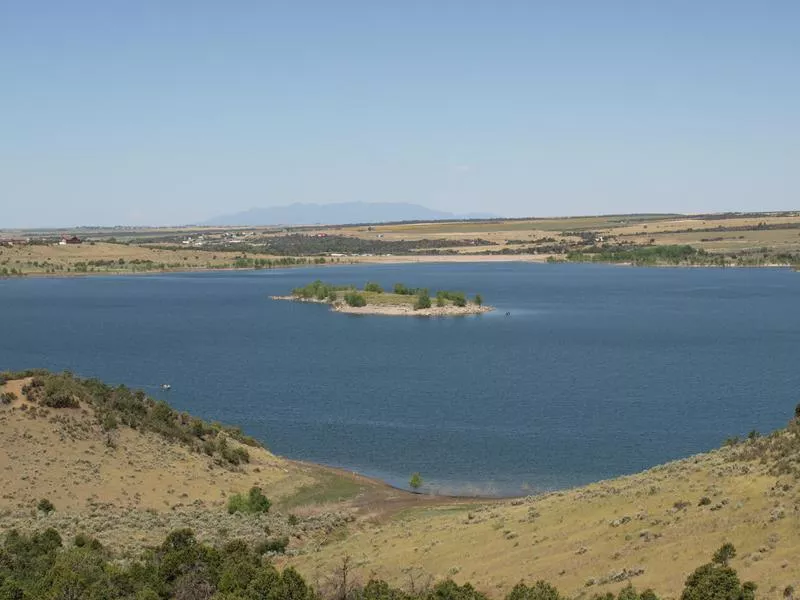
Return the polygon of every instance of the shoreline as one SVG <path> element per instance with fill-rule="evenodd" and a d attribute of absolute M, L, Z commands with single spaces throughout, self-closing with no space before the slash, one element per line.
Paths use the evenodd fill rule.
<path fill-rule="evenodd" d="M 62 278 L 116 276 L 133 276 L 237 271 L 246 272 L 318 267 L 393 265 L 429 264 L 511 263 L 595 265 L 647 268 L 687 268 L 710 269 L 786 269 L 798 271 L 797 267 L 787 264 L 737 265 L 664 264 L 638 265 L 628 262 L 576 261 L 557 260 L 552 262 L 548 260 L 552 255 L 434 255 L 412 256 L 395 256 L 355 257 L 351 260 L 346 261 L 284 266 L 269 268 L 237 267 L 210 267 L 138 271 L 66 272 L 54 273 L 32 272 L 16 275 L 0 276 L 0 281 L 33 278 Z"/>
<path fill-rule="evenodd" d="M 367 266 L 383 264 L 446 263 L 487 263 L 528 262 L 546 264 L 546 256 L 528 255 L 496 256 L 466 255 L 424 255 L 420 257 L 403 255 L 397 256 L 354 257 L 337 262 L 330 261 L 322 264 L 316 264 L 312 263 L 265 268 L 243 267 L 205 267 L 173 269 L 158 269 L 138 271 L 121 270 L 86 272 L 61 272 L 57 273 L 31 272 L 15 275 L 0 276 L 0 280 L 6 280 L 32 278 L 68 278 L 77 277 L 158 275 L 169 274 L 240 271 L 244 272 L 317 267 L 356 266 L 360 265 Z M 291 257 L 295 258 L 315 258 L 313 257 Z"/>
<path fill-rule="evenodd" d="M 269 296 L 270 300 L 330 305 L 330 311 L 343 314 L 362 315 L 425 317 L 452 317 L 484 314 L 496 310 L 493 306 L 470 303 L 462 307 L 448 305 L 443 307 L 433 306 L 429 308 L 415 310 L 411 304 L 386 304 L 378 305 L 374 304 L 358 307 L 350 306 L 343 302 L 331 302 L 291 295 L 277 296 Z"/>
<path fill-rule="evenodd" d="M 343 477 L 352 479 L 373 486 L 401 494 L 404 499 L 415 499 L 431 503 L 463 502 L 472 501 L 498 502 L 523 498 L 534 495 L 538 496 L 552 493 L 558 490 L 549 490 L 526 494 L 505 495 L 457 494 L 440 493 L 435 491 L 413 491 L 401 486 L 393 484 L 382 478 L 365 474 L 342 466 L 293 458 L 283 455 L 274 455 L 290 463 L 312 469 L 319 469 Z"/>

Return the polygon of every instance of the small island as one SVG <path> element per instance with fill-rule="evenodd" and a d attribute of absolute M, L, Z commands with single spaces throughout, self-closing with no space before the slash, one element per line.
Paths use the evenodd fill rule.
<path fill-rule="evenodd" d="M 493 307 L 485 305 L 479 293 L 470 299 L 461 291 L 438 290 L 432 296 L 428 288 L 413 288 L 401 283 L 395 284 L 391 292 L 385 291 L 377 282 L 368 282 L 363 289 L 358 289 L 354 286 L 336 286 L 317 280 L 303 287 L 293 289 L 290 296 L 270 296 L 274 300 L 284 300 L 330 304 L 333 311 L 350 314 L 365 314 L 399 316 L 461 316 L 484 313 L 494 310 Z"/>

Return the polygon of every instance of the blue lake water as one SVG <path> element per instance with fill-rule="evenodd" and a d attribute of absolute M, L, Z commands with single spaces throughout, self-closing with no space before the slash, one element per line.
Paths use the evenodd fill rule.
<path fill-rule="evenodd" d="M 178 407 L 208 419 L 239 425 L 281 455 L 349 468 L 403 486 L 412 471 L 420 471 L 432 489 L 444 492 L 511 494 L 565 487 L 631 472 L 718 446 L 728 436 L 783 427 L 800 399 L 800 274 L 784 269 L 652 269 L 591 265 L 502 264 L 351 266 L 262 271 L 117 277 L 0 280 L 0 369 L 43 367 L 140 387 Z M 331 282 L 363 284 L 366 280 L 478 292 L 499 310 L 485 315 L 447 319 L 353 316 L 330 313 L 324 306 L 272 301 L 267 298 L 319 277 Z M 162 381 L 173 384 L 169 393 L 157 389 Z"/>

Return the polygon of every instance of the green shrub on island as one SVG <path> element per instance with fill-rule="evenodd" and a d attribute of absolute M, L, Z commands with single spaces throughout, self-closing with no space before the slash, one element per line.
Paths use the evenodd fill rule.
<path fill-rule="evenodd" d="M 291 295 L 306 299 L 313 299 L 322 301 L 336 296 L 337 291 L 351 290 L 353 286 L 336 286 L 325 283 L 319 280 L 315 281 L 301 288 L 294 288 Z"/>
<path fill-rule="evenodd" d="M 229 498 L 227 509 L 229 514 L 234 514 L 238 512 L 249 514 L 264 513 L 268 512 L 271 506 L 271 501 L 264 495 L 259 487 L 253 487 L 246 496 L 242 494 L 235 494 Z"/>
<path fill-rule="evenodd" d="M 365 297 L 361 294 L 354 291 L 345 294 L 344 299 L 347 304 L 352 307 L 361 307 L 366 306 L 367 302 Z"/>
<path fill-rule="evenodd" d="M 427 288 L 411 288 L 402 283 L 396 283 L 393 287 L 393 293 L 387 293 L 379 283 L 372 281 L 367 282 L 362 291 L 351 285 L 342 286 L 329 284 L 317 280 L 305 286 L 292 289 L 292 296 L 299 299 L 323 301 L 332 304 L 342 301 L 350 307 L 362 307 L 372 303 L 376 304 L 387 305 L 394 303 L 398 305 L 406 305 L 411 304 L 415 310 L 429 309 L 432 305 L 431 294 Z M 457 307 L 466 307 L 469 303 L 464 291 L 444 290 L 438 290 L 435 295 L 437 307 L 443 308 L 451 305 Z M 476 295 L 474 304 L 481 306 L 483 302 L 481 295 Z"/>
<path fill-rule="evenodd" d="M 455 291 L 441 290 L 436 293 L 437 300 L 441 299 L 445 301 L 450 301 L 456 306 L 462 307 L 467 305 L 465 293 L 460 291 Z"/>
<path fill-rule="evenodd" d="M 418 310 L 427 309 L 431 307 L 431 300 L 427 289 L 424 289 L 417 294 L 416 300 L 414 304 L 414 310 Z"/>
<path fill-rule="evenodd" d="M 398 295 L 402 295 L 413 296 L 417 295 L 421 292 L 423 288 L 415 288 L 409 287 L 402 283 L 395 283 L 393 289 L 394 293 Z"/>

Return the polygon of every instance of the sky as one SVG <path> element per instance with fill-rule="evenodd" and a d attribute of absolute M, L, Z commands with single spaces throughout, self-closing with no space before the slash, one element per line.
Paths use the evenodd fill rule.
<path fill-rule="evenodd" d="M 640 212 L 800 210 L 800 2 L 795 0 L 453 1 L 156 0 L 0 0 L 0 227 L 186 224 L 249 208 L 304 202 L 410 202 L 457 213 L 486 212 L 515 217 Z"/>

